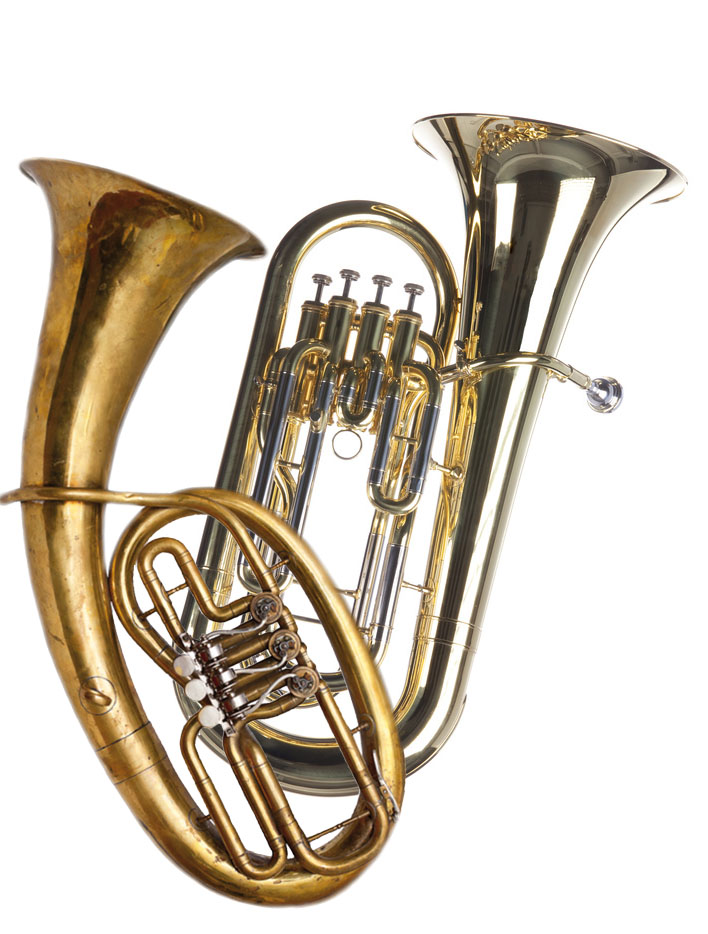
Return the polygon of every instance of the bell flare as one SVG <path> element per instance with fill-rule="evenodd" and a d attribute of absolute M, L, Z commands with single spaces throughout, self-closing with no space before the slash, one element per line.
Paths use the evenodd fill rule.
<path fill-rule="evenodd" d="M 667 200 L 681 193 L 687 182 L 672 165 L 638 148 L 604 136 L 548 122 L 487 114 L 442 114 L 415 123 L 413 137 L 421 148 L 455 170 L 462 191 L 467 229 L 454 356 L 448 361 L 451 369 L 509 355 L 556 358 L 580 288 L 603 242 L 620 219 L 638 203 Z M 394 712 L 410 775 L 438 753 L 456 726 L 463 709 L 467 685 L 522 468 L 550 374 L 541 367 L 490 370 L 479 382 L 460 378 L 453 390 L 443 464 L 456 467 L 442 476 L 406 678 Z M 261 740 L 286 787 L 308 793 L 314 789 L 332 795 L 351 793 L 353 785 L 333 744 L 269 731 Z M 363 560 L 377 563 L 375 542 Z M 391 537 L 391 552 L 400 545 Z"/>
<path fill-rule="evenodd" d="M 550 155 L 556 158 L 561 175 L 563 162 L 569 177 L 577 177 L 582 170 L 588 176 L 596 176 L 598 164 L 607 166 L 607 175 L 614 178 L 627 174 L 643 177 L 643 184 L 637 176 L 636 199 L 628 207 L 641 200 L 656 202 L 670 200 L 682 193 L 688 183 L 685 176 L 670 163 L 632 145 L 601 135 L 549 122 L 500 115 L 461 113 L 433 115 L 417 121 L 413 128 L 413 137 L 418 146 L 434 158 L 453 157 L 459 174 L 484 166 L 487 172 L 494 172 L 499 164 L 517 160 L 524 171 L 533 171 L 533 155 L 542 156 L 548 168 Z"/>
<path fill-rule="evenodd" d="M 81 219 L 105 196 L 111 193 L 131 192 L 160 197 L 185 217 L 192 216 L 202 232 L 202 237 L 214 242 L 221 241 L 225 262 L 234 256 L 253 257 L 264 255 L 265 247 L 257 237 L 243 226 L 218 212 L 135 178 L 100 167 L 63 159 L 34 158 L 21 161 L 19 168 L 22 173 L 42 188 L 52 210 L 52 220 L 55 226 L 60 222 L 63 229 L 67 229 Z"/>
<path fill-rule="evenodd" d="M 259 240 L 243 226 L 210 209 L 127 176 L 98 167 L 60 160 L 34 159 L 22 163 L 21 170 L 41 187 L 49 203 L 54 239 L 52 274 L 27 425 L 23 478 L 25 484 L 80 486 L 105 486 L 117 434 L 126 409 L 150 357 L 187 295 L 210 273 L 233 258 L 259 256 L 264 250 Z M 56 423 L 86 426 L 84 432 L 56 432 Z"/>

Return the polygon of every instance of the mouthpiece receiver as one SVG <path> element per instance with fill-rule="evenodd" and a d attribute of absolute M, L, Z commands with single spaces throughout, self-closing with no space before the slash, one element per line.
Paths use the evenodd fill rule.
<path fill-rule="evenodd" d="M 590 386 L 586 391 L 586 395 L 588 403 L 592 410 L 599 413 L 609 413 L 617 409 L 621 403 L 623 396 L 623 389 L 620 383 L 616 379 L 609 377 L 601 377 L 593 379 Z"/>

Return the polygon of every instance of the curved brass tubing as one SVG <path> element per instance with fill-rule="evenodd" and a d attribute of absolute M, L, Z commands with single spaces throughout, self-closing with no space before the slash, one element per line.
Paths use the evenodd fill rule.
<path fill-rule="evenodd" d="M 105 491 L 119 427 L 142 372 L 185 295 L 214 268 L 234 257 L 260 255 L 263 247 L 246 229 L 214 212 L 122 175 L 74 163 L 39 160 L 23 164 L 23 170 L 42 186 L 50 205 L 55 237 L 52 279 L 29 404 L 23 458 L 22 489 L 4 501 L 21 501 L 31 577 L 50 650 L 74 710 L 116 788 L 154 841 L 179 865 L 209 887 L 233 897 L 273 904 L 307 902 L 324 897 L 352 879 L 356 871 L 323 876 L 286 865 L 276 879 L 251 880 L 236 870 L 218 834 L 210 827 L 169 761 L 132 685 L 115 633 L 103 552 L 103 504 L 111 502 L 201 511 L 219 520 L 221 501 L 267 542 L 272 534 L 269 511 L 234 494 L 201 492 L 166 497 L 111 494 Z M 377 738 L 361 737 L 364 754 L 373 770 L 375 749 L 383 780 L 398 802 L 403 794 L 402 758 L 386 695 L 344 605 L 326 575 L 290 528 L 281 528 L 283 543 L 303 561 L 332 627 L 335 648 L 348 671 L 361 660 L 363 667 L 352 674 L 352 696 L 361 698 L 363 714 L 378 718 Z M 333 859 L 365 842 L 374 825 L 363 820 L 320 849 Z"/>
<path fill-rule="evenodd" d="M 445 358 L 451 352 L 459 316 L 459 297 L 455 273 L 448 256 L 431 234 L 413 218 L 397 208 L 376 201 L 345 201 L 318 209 L 298 222 L 288 233 L 274 253 L 268 269 L 251 342 L 216 483 L 217 488 L 250 491 L 251 478 L 258 461 L 258 420 L 251 415 L 258 409 L 260 385 L 276 348 L 280 345 L 293 283 L 300 264 L 315 244 L 340 230 L 359 227 L 375 229 L 390 233 L 407 243 L 423 262 L 433 282 L 436 299 L 436 338 Z M 208 582 L 220 579 L 228 562 L 224 557 L 230 550 L 228 538 L 218 525 L 207 522 L 197 562 Z M 183 619 L 186 630 L 198 632 L 204 628 L 195 602 L 188 599 Z"/>
<path fill-rule="evenodd" d="M 639 203 L 667 200 L 682 192 L 685 180 L 675 168 L 637 147 L 582 130 L 500 115 L 445 114 L 416 123 L 414 137 L 422 149 L 447 163 L 458 175 L 465 207 L 467 234 L 458 331 L 434 331 L 432 337 L 444 350 L 445 361 L 434 364 L 442 383 L 452 382 L 452 402 L 445 454 L 440 465 L 440 488 L 424 578 L 416 583 L 421 596 L 404 688 L 394 710 L 410 773 L 423 766 L 446 742 L 461 715 L 472 661 L 521 470 L 550 373 L 585 386 L 587 378 L 554 360 L 583 280 L 606 236 L 627 211 Z M 313 793 L 346 794 L 353 789 L 340 756 L 329 740 L 284 734 L 263 723 L 258 729 L 263 746 L 286 788 Z M 271 310 L 270 295 L 287 296 L 288 266 L 274 264 L 257 322 L 253 346 L 270 327 L 271 353 L 277 352 L 283 306 Z M 281 259 L 297 262 L 310 243 L 309 218 L 287 236 Z M 225 470 L 231 448 L 227 448 L 218 483 L 247 483 L 250 459 L 241 456 L 233 466 L 245 471 Z M 365 561 L 381 553 L 385 523 L 374 518 Z M 249 371 L 239 395 L 242 418 L 254 374 Z M 248 426 L 239 427 L 237 450 L 246 453 Z M 433 238 L 426 232 L 419 241 L 419 252 L 426 254 Z M 201 556 L 218 564 L 219 547 Z M 362 573 L 360 581 L 369 586 L 373 580 Z M 262 316 L 275 312 L 276 323 Z"/>

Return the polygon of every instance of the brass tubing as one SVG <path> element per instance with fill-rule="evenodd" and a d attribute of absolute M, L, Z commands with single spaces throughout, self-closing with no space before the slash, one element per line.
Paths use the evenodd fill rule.
<path fill-rule="evenodd" d="M 360 628 L 366 628 L 366 621 L 368 609 L 376 578 L 384 536 L 389 519 L 388 514 L 376 509 L 373 517 L 368 537 L 356 590 L 356 596 L 353 604 L 352 615 Z"/>
<path fill-rule="evenodd" d="M 196 740 L 201 728 L 197 714 L 186 722 L 181 734 L 180 747 L 187 766 L 207 808 L 208 812 L 218 829 L 222 840 L 234 864 L 246 877 L 256 880 L 263 880 L 271 878 L 282 870 L 286 862 L 287 853 L 284 841 L 273 824 L 264 802 L 248 799 L 271 848 L 271 858 L 264 866 L 255 863 L 245 848 L 197 751 Z M 236 776 L 241 783 L 240 776 Z"/>
<path fill-rule="evenodd" d="M 211 592 L 207 586 L 187 548 L 180 542 L 171 538 L 160 538 L 149 542 L 142 551 L 138 560 L 138 569 L 142 580 L 161 618 L 168 628 L 174 642 L 178 642 L 182 632 L 182 628 L 166 592 L 154 568 L 154 562 L 159 554 L 169 554 L 175 559 L 202 611 L 214 621 L 225 623 L 249 610 L 251 601 L 250 594 L 227 604 L 218 606 L 214 603 Z"/>
<path fill-rule="evenodd" d="M 260 243 L 242 227 L 211 211 L 127 177 L 89 166 L 39 160 L 23 167 L 45 190 L 52 211 L 55 240 L 52 280 L 29 403 L 23 455 L 22 488 L 4 501 L 21 501 L 31 576 L 51 653 L 77 715 L 106 770 L 133 813 L 164 852 L 200 882 L 225 894 L 254 902 L 303 903 L 325 897 L 353 878 L 353 873 L 324 877 L 305 872 L 289 861 L 277 879 L 255 882 L 236 870 L 218 834 L 200 818 L 200 810 L 174 770 L 136 694 L 116 638 L 103 553 L 103 504 L 110 502 L 171 508 L 186 515 L 201 511 L 221 523 L 233 512 L 283 557 L 288 553 L 321 616 L 349 682 L 359 720 L 371 714 L 378 727 L 361 735 L 370 769 L 374 770 L 374 748 L 386 783 L 403 796 L 403 761 L 386 695 L 338 593 L 310 551 L 262 508 L 244 498 L 203 491 L 169 496 L 114 494 L 105 490 L 119 427 L 139 379 L 182 299 L 209 271 L 232 258 L 261 253 Z M 323 849 L 342 854 L 357 843 L 359 831 L 348 827 Z M 122 605 L 122 621 L 135 629 L 145 624 L 129 600 Z M 149 510 L 141 516 L 157 530 L 159 510 Z M 126 582 L 117 585 L 119 600 L 130 596 Z M 276 584 L 267 566 L 261 571 L 265 584 Z M 250 463 L 254 452 L 249 443 L 242 455 Z M 126 569 L 120 554 L 113 569 Z M 132 532 L 122 539 L 129 549 Z"/>
<path fill-rule="evenodd" d="M 242 636 L 237 641 L 236 636 L 228 642 L 226 638 L 220 643 L 225 649 L 223 656 L 219 659 L 219 664 L 223 666 L 230 666 L 235 665 L 254 655 L 266 650 L 273 634 L 269 632 L 263 635 L 249 639 Z"/>
<path fill-rule="evenodd" d="M 281 697 L 269 702 L 264 703 L 258 707 L 257 711 L 253 713 L 253 717 L 248 720 L 255 718 L 264 719 L 269 719 L 293 709 L 300 704 L 299 699 L 290 694 L 286 694 Z"/>
<path fill-rule="evenodd" d="M 118 494 L 105 491 L 72 490 L 67 495 L 81 499 L 171 506 L 173 502 L 192 503 L 195 510 L 200 503 L 209 503 L 207 496 L 212 498 L 213 511 L 237 509 L 240 517 L 267 545 L 288 558 L 288 565 L 303 585 L 331 640 L 352 697 L 359 722 L 366 722 L 367 714 L 361 705 L 370 694 L 382 688 L 367 677 L 362 678 L 353 670 L 348 657 L 349 652 L 363 653 L 367 666 L 373 671 L 373 663 L 335 588 L 317 567 L 313 554 L 290 528 L 251 499 L 224 491 L 198 490 L 167 496 L 144 494 Z M 179 510 L 166 508 L 161 510 L 150 510 L 137 517 L 127 530 L 117 549 L 111 576 L 112 589 L 117 609 L 122 621 L 131 615 L 131 602 L 134 598 L 129 570 L 143 546 L 161 526 L 179 518 Z M 370 731 L 363 732 L 364 760 L 369 771 L 375 774 L 374 745 L 384 779 L 397 801 L 402 790 L 402 758 L 391 760 L 391 755 L 401 755 L 388 746 L 390 737 L 384 726 L 372 735 Z M 340 853 L 369 833 L 370 821 L 363 821 L 363 827 L 343 829 L 341 839 L 325 844 L 326 848 L 332 846 Z M 287 695 L 277 700 L 263 705 L 252 716 L 266 718 L 290 709 L 294 702 L 292 696 Z M 342 642 L 343 634 L 330 626 L 328 615 L 336 609 L 347 621 L 352 633 Z M 65 498 L 68 491 L 25 491 L 24 496 Z M 280 624 L 284 629 L 293 625 L 290 613 L 284 607 Z M 299 657 L 301 663 L 310 664 L 304 649 Z M 326 595 L 318 590 L 321 585 L 325 587 Z M 280 540 L 273 538 L 276 530 Z M 396 768 L 401 769 L 396 778 Z"/>
<path fill-rule="evenodd" d="M 273 853 L 282 854 L 282 862 L 279 868 L 284 864 L 287 853 L 285 841 L 277 826 L 267 802 L 245 758 L 239 743 L 240 735 L 238 731 L 224 737 L 224 748 L 226 755 L 243 793 L 246 798 Z"/>
<path fill-rule="evenodd" d="M 406 559 L 415 516 L 414 512 L 395 517 L 392 521 L 392 528 L 377 593 L 374 612 L 368 633 L 371 655 L 376 664 L 380 665 L 384 658 L 389 644 L 405 568 Z"/>
<path fill-rule="evenodd" d="M 321 208 L 304 218 L 290 230 L 274 253 L 267 274 L 244 371 L 216 482 L 218 488 L 250 492 L 256 431 L 251 414 L 257 410 L 260 384 L 275 348 L 280 345 L 293 282 L 301 262 L 317 242 L 340 230 L 355 227 L 369 227 L 386 231 L 405 241 L 422 260 L 432 280 L 436 304 L 436 322 L 434 331 L 446 357 L 452 349 L 459 315 L 459 297 L 456 277 L 449 258 L 440 245 L 421 224 L 401 210 L 378 202 L 366 201 L 346 201 Z M 220 567 L 222 555 L 228 547 L 228 538 L 218 524 L 207 521 L 197 558 L 199 568 Z M 193 632 L 203 628 L 204 622 L 194 601 L 187 597 L 182 621 L 186 631 Z"/>
<path fill-rule="evenodd" d="M 480 359 L 467 360 L 462 366 L 454 365 L 443 368 L 440 373 L 442 383 L 452 382 L 465 376 L 479 376 L 505 369 L 512 369 L 529 366 L 538 368 L 561 380 L 569 380 L 583 389 L 588 389 L 592 382 L 591 377 L 553 356 L 546 354 L 527 352 L 496 354 Z"/>
<path fill-rule="evenodd" d="M 277 453 L 272 463 L 272 485 L 269 496 L 263 501 L 276 515 L 287 515 L 297 489 L 297 484 L 290 470 L 290 464 L 296 447 L 300 424 L 288 418 L 286 413 L 283 418 L 279 418 L 277 426 L 271 421 L 267 427 L 266 440 L 272 427 L 280 433 L 280 448 L 276 447 L 271 437 L 271 449 Z M 253 573 L 246 552 L 232 547 L 232 541 L 227 538 L 225 552 L 229 552 L 236 563 L 238 578 L 244 587 L 253 594 L 259 591 L 259 583 Z M 280 586 L 285 587 L 289 579 L 289 574 L 286 568 L 276 576 Z M 256 539 L 251 543 L 267 560 L 271 560 L 266 551 L 261 549 L 261 542 Z M 205 625 L 194 630 L 194 635 L 201 636 L 206 629 L 206 617 L 201 613 L 200 617 Z M 297 370 L 303 362 L 301 357 L 296 366 Z M 265 469 L 262 457 L 259 466 Z M 289 399 L 296 388 L 291 384 L 292 390 Z M 192 598 L 188 595 L 186 605 Z M 300 356 L 293 353 L 293 358 Z M 283 359 L 285 364 L 287 353 Z"/>
<path fill-rule="evenodd" d="M 460 328 L 456 335 L 465 358 L 472 357 L 474 346 L 482 360 L 518 358 L 520 365 L 488 372 L 478 384 L 474 361 L 455 381 L 445 464 L 456 472 L 442 476 L 424 584 L 405 685 L 395 713 L 406 755 L 407 773 L 417 770 L 436 754 L 453 731 L 464 706 L 467 681 L 514 496 L 547 379 L 581 284 L 604 239 L 621 217 L 637 203 L 674 197 L 685 182 L 674 168 L 635 147 L 579 130 L 494 115 L 453 114 L 430 118 L 415 126 L 418 144 L 451 165 L 458 174 L 465 205 L 467 235 Z M 287 788 L 345 793 L 353 785 L 333 746 L 312 738 L 272 732 L 259 738 Z M 451 367 L 450 345 L 440 340 Z M 475 417 L 479 426 L 471 438 Z M 571 371 L 559 374 L 573 380 Z"/>
<path fill-rule="evenodd" d="M 270 660 L 263 661 L 239 670 L 238 678 L 229 687 L 236 692 L 245 696 L 249 702 L 259 699 L 264 693 L 268 693 L 275 688 L 275 682 L 288 672 L 281 670 L 277 670 L 277 662 Z"/>
<path fill-rule="evenodd" d="M 254 402 L 258 413 L 257 428 L 255 434 L 261 453 L 265 443 L 266 434 L 273 406 L 273 402 L 278 383 L 278 375 L 288 348 L 281 348 L 271 356 L 267 370 L 267 376 L 263 379 L 259 376 L 258 381 L 262 386 L 259 399 Z"/>
<path fill-rule="evenodd" d="M 401 577 L 405 566 L 405 553 L 413 525 L 414 511 L 400 517 L 391 517 L 389 512 L 376 509 L 373 516 L 357 587 L 352 613 L 360 629 L 365 632 L 374 661 L 378 666 L 385 655 L 388 637 L 383 637 L 384 632 L 390 633 L 390 618 L 387 623 L 376 608 L 385 603 L 394 613 L 399 594 L 384 598 L 381 592 L 383 577 L 392 577 L 386 570 L 391 547 L 395 547 L 401 558 Z M 418 417 L 424 394 L 406 393 L 402 421 L 404 426 L 415 422 Z M 400 484 L 403 465 L 402 456 L 393 459 L 385 480 L 386 485 L 385 492 L 389 498 Z M 328 684 L 333 691 L 343 690 L 344 685 L 340 674 L 331 673 L 325 676 Z M 381 560 L 384 539 L 389 522 L 391 518 L 392 527 L 384 561 Z"/>
<path fill-rule="evenodd" d="M 329 302 L 326 321 L 321 341 L 329 348 L 328 358 L 333 365 L 338 367 L 341 363 L 346 349 L 352 322 L 356 308 L 356 303 L 351 299 L 340 297 L 334 297 Z"/>
<path fill-rule="evenodd" d="M 241 743 L 266 797 L 278 826 L 299 863 L 313 873 L 332 875 L 355 870 L 368 862 L 370 855 L 380 847 L 387 833 L 388 815 L 378 790 L 369 783 L 362 788 L 366 800 L 374 812 L 374 824 L 370 837 L 357 853 L 347 856 L 323 857 L 313 850 L 298 823 L 268 762 L 256 740 L 244 731 L 241 736 Z"/>
<path fill-rule="evenodd" d="M 390 537 L 383 565 L 381 561 L 382 546 L 389 516 L 394 511 L 375 509 L 352 609 L 352 615 L 368 641 L 372 658 L 377 666 L 383 661 L 389 642 L 407 554 L 408 543 L 412 531 L 415 511 L 394 515 Z M 422 403 L 425 393 L 406 393 L 402 422 L 406 426 L 411 420 L 420 422 Z M 385 475 L 387 501 L 395 501 L 391 494 L 401 483 L 402 457 L 391 458 L 390 468 Z M 344 690 L 346 686 L 340 672 L 321 673 L 331 691 L 336 693 Z"/>
<path fill-rule="evenodd" d="M 388 357 L 388 366 L 393 377 L 400 378 L 403 374 L 403 367 L 412 361 L 414 349 L 417 343 L 422 322 L 422 317 L 415 312 L 397 311 L 393 317 L 393 332 Z"/>
<path fill-rule="evenodd" d="M 367 492 L 372 503 L 378 508 L 384 511 L 391 511 L 384 507 L 388 500 L 381 491 L 386 478 L 386 472 L 393 436 L 396 432 L 403 395 L 401 378 L 395 378 L 390 381 L 386 391 L 373 454 L 369 471 L 367 483 Z M 384 504 L 379 506 L 376 499 L 380 497 Z"/>
<path fill-rule="evenodd" d="M 359 815 L 355 816 L 323 830 L 315 834 L 311 835 L 307 838 L 308 842 L 311 843 L 318 839 L 346 826 L 357 822 L 362 819 L 363 815 Z"/>
<path fill-rule="evenodd" d="M 322 376 L 302 459 L 302 467 L 298 479 L 297 488 L 292 504 L 292 508 L 287 517 L 288 522 L 297 532 L 302 533 L 305 522 L 321 454 L 328 414 L 336 386 L 337 373 L 335 366 L 328 360 L 323 369 Z"/>
<path fill-rule="evenodd" d="M 395 515 L 404 515 L 416 509 L 422 493 L 430 459 L 430 452 L 436 429 L 440 406 L 441 391 L 439 378 L 436 372 L 426 364 L 410 362 L 405 370 L 420 377 L 425 387 L 425 403 L 420 420 L 416 449 L 411 460 L 406 488 L 397 495 L 390 491 L 384 491 L 384 486 L 391 445 L 398 424 L 401 405 L 400 378 L 392 379 L 387 392 L 367 484 L 367 495 L 377 509 Z"/>
<path fill-rule="evenodd" d="M 382 663 L 388 647 L 404 574 L 409 542 L 415 522 L 416 509 L 405 513 L 393 515 L 385 556 L 375 591 L 374 610 L 366 627 L 371 655 L 377 666 Z M 406 393 L 401 422 L 401 432 L 416 438 L 422 437 L 422 425 L 429 395 L 424 388 Z M 412 457 L 405 455 L 406 446 L 399 442 L 392 458 L 384 492 L 388 499 L 393 500 L 396 489 L 405 490 L 409 484 Z M 407 367 L 408 378 L 415 374 L 412 367 Z M 427 381 L 421 381 L 424 387 Z"/>
<path fill-rule="evenodd" d="M 362 368 L 368 355 L 373 352 L 377 353 L 381 351 L 385 330 L 389 317 L 389 308 L 384 305 L 379 305 L 372 303 L 365 303 L 362 307 L 358 333 L 352 360 L 354 368 Z"/>
<path fill-rule="evenodd" d="M 321 302 L 306 301 L 301 307 L 301 316 L 296 338 L 296 342 L 307 339 L 318 339 L 323 314 L 326 310 L 326 305 Z"/>
<path fill-rule="evenodd" d="M 431 450 L 437 426 L 441 400 L 441 388 L 439 376 L 433 368 L 425 364 L 414 362 L 407 367 L 411 373 L 416 374 L 420 377 L 425 388 L 425 403 L 419 419 L 419 426 L 417 434 L 417 447 L 411 463 L 407 484 L 408 494 L 422 494 L 425 481 L 428 471 Z"/>
<path fill-rule="evenodd" d="M 330 349 L 322 342 L 308 339 L 295 344 L 285 356 L 278 377 L 278 382 L 272 412 L 265 437 L 260 463 L 251 494 L 256 501 L 265 502 L 269 493 L 276 461 L 280 452 L 293 393 L 295 389 L 298 369 L 304 358 L 309 355 L 326 356 Z"/>
<path fill-rule="evenodd" d="M 352 367 L 345 375 L 337 400 L 337 414 L 342 425 L 360 430 L 367 427 L 372 423 L 378 406 L 381 388 L 384 381 L 386 362 L 382 354 L 372 351 L 367 354 L 362 368 Z M 353 410 L 359 386 L 363 381 L 363 390 L 357 412 Z"/>
<path fill-rule="evenodd" d="M 337 398 L 337 412 L 342 425 L 361 429 L 368 426 L 374 417 L 385 372 L 386 360 L 380 353 L 389 316 L 388 306 L 368 302 L 363 307 L 353 355 L 352 366 L 346 370 Z M 358 412 L 352 409 L 357 396 L 361 397 Z M 359 388 L 363 383 L 363 393 Z"/>
<path fill-rule="evenodd" d="M 441 370 L 444 366 L 445 362 L 445 357 L 442 348 L 436 339 L 432 336 L 421 330 L 418 333 L 416 344 L 424 349 L 428 360 L 428 364 L 437 371 Z"/>

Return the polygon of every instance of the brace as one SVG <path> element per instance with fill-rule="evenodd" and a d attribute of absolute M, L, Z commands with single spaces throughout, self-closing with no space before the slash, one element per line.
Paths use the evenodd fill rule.
<path fill-rule="evenodd" d="M 620 405 L 623 395 L 622 385 L 615 379 L 610 377 L 593 378 L 553 356 L 529 352 L 508 353 L 470 359 L 460 352 L 456 363 L 441 369 L 439 373 L 443 385 L 467 377 L 482 377 L 491 372 L 521 366 L 533 366 L 547 371 L 548 375 L 556 378 L 563 382 L 569 381 L 586 391 L 587 401 L 593 411 L 604 413 L 613 411 Z"/>

